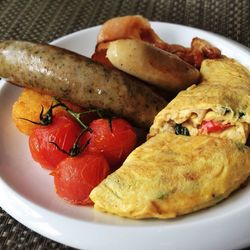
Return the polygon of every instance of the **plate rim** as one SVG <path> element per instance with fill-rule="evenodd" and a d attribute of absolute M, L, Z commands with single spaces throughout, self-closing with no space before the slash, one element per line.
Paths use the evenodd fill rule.
<path fill-rule="evenodd" d="M 41 206 L 36 204 L 33 202 L 22 197 L 19 193 L 14 190 L 0 177 L 0 189 L 5 188 L 6 194 L 0 194 L 0 198 L 1 197 L 12 195 L 16 196 L 21 203 L 25 202 L 31 207 L 44 213 L 48 213 L 52 215 L 61 219 L 72 221 L 76 223 L 81 223 L 85 224 L 89 227 L 96 230 L 96 226 L 101 227 L 101 231 L 113 229 L 113 227 L 119 228 L 118 231 L 128 229 L 133 231 L 140 226 L 129 226 L 123 227 L 116 225 L 111 225 L 94 223 L 92 222 L 80 221 L 74 218 L 69 218 L 50 210 L 46 209 Z M 8 203 L 4 204 L 0 203 L 1 207 L 8 213 L 22 224 L 33 230 L 38 233 L 46 237 L 61 243 L 74 247 L 80 248 L 84 247 L 78 242 L 69 242 L 67 237 L 66 241 L 59 236 L 57 238 L 55 235 L 51 237 L 51 235 L 48 231 L 44 230 L 41 231 L 35 224 L 23 221 L 19 214 L 15 212 L 15 208 L 8 205 Z M 178 27 L 187 28 L 192 29 L 195 33 L 195 31 L 208 33 L 213 36 L 215 36 L 236 46 L 248 53 L 250 53 L 250 49 L 244 45 L 218 34 L 208 31 L 197 28 L 174 23 L 153 21 L 155 22 L 150 22 L 153 26 L 158 24 L 163 25 L 170 25 Z M 82 33 L 88 32 L 100 28 L 100 25 L 97 26 L 89 27 L 63 36 L 52 41 L 51 44 L 56 45 L 62 41 L 72 36 L 73 37 Z M 244 207 L 244 208 L 239 209 L 243 212 L 247 212 L 250 216 L 250 203 Z M 144 227 L 145 230 L 155 229 L 155 227 L 148 228 Z M 238 247 L 244 247 L 248 246 L 243 244 Z M 97 249 L 109 249 L 107 248 L 94 248 Z M 158 234 L 163 232 L 158 230 Z M 1 84 L 0 86 L 0 90 L 2 90 Z M 238 211 L 234 211 L 234 213 L 238 213 Z M 250 245 L 250 241 L 246 243 Z M 212 223 L 210 219 L 209 223 Z M 166 228 L 163 229 L 166 230 Z"/>

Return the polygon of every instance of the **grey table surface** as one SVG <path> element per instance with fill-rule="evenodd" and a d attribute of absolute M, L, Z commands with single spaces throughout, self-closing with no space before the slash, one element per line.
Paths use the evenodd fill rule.
<path fill-rule="evenodd" d="M 101 24 L 110 18 L 117 16 L 140 14 L 153 21 L 162 21 L 186 25 L 214 32 L 236 41 L 250 48 L 250 0 L 103 0 L 46 0 L 42 1 L 38 0 L 0 0 L 0 40 L 11 39 L 27 40 L 37 42 L 49 42 L 64 35 L 86 28 Z M 71 248 L 46 238 L 36 233 L 22 225 L 0 208 L 0 249 L 71 249 Z"/>

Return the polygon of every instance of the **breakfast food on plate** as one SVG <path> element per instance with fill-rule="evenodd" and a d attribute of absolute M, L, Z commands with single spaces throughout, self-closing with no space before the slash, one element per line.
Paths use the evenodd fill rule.
<path fill-rule="evenodd" d="M 64 49 L 49 45 L 18 41 L 4 41 L 0 43 L 0 76 L 6 78 L 11 82 L 20 86 L 30 88 L 46 94 L 52 95 L 62 99 L 66 99 L 72 103 L 85 107 L 96 107 L 109 110 L 132 121 L 139 126 L 148 128 L 152 124 L 154 117 L 166 104 L 165 100 L 142 82 L 124 73 L 117 70 L 110 70 L 95 62 L 88 58 Z"/>
<path fill-rule="evenodd" d="M 148 43 L 139 40 L 131 39 L 121 39 L 110 43 L 107 50 L 107 57 L 113 66 L 151 84 L 170 91 L 177 91 L 185 88 L 189 86 L 193 83 L 197 83 L 199 79 L 200 75 L 198 70 L 175 55 L 160 49 Z"/>
<path fill-rule="evenodd" d="M 234 141 L 206 136 L 197 136 L 193 137 L 179 136 L 169 133 L 163 132 L 150 139 L 132 152 L 118 170 L 110 175 L 95 188 L 90 192 L 90 198 L 94 201 L 96 209 L 103 211 L 130 218 L 170 218 L 189 213 L 214 205 L 227 197 L 245 181 L 250 174 L 250 148 L 242 144 L 236 143 Z"/>
<path fill-rule="evenodd" d="M 225 58 L 213 60 L 205 60 L 202 65 L 201 69 L 203 80 L 198 86 L 194 85 L 185 90 L 180 92 L 156 117 L 153 124 L 150 129 L 149 138 L 158 133 L 166 131 L 179 134 L 197 135 L 206 134 L 217 137 L 228 138 L 241 143 L 246 143 L 249 134 L 250 116 L 250 101 L 249 97 L 250 91 L 250 72 L 242 65 L 232 59 Z"/>
<path fill-rule="evenodd" d="M 83 128 L 66 112 L 61 111 L 56 113 L 52 112 L 51 116 L 48 111 L 45 116 L 49 118 L 44 120 L 46 121 L 41 123 L 41 125 L 38 125 L 34 128 L 29 136 L 29 147 L 32 158 L 44 168 L 50 170 L 54 170 L 61 161 L 65 160 L 68 156 L 72 156 L 77 153 L 77 148 L 83 148 L 84 142 L 76 140 L 83 130 Z"/>
<path fill-rule="evenodd" d="M 121 39 L 133 39 L 145 41 L 151 43 L 157 47 L 161 48 L 165 46 L 165 42 L 161 40 L 151 27 L 147 19 L 139 15 L 132 16 L 128 16 L 118 17 L 112 18 L 108 20 L 102 25 L 99 33 L 97 37 L 97 42 L 96 46 L 95 51 L 92 56 L 92 59 L 110 67 L 112 67 L 112 65 L 106 57 L 106 52 L 109 45 L 109 42 Z"/>
<path fill-rule="evenodd" d="M 199 38 L 194 38 L 191 44 L 191 48 L 186 48 L 182 46 L 174 44 L 170 45 L 164 41 L 155 33 L 147 19 L 137 15 L 131 16 L 117 17 L 109 20 L 103 24 L 98 36 L 95 52 L 92 56 L 92 59 L 110 67 L 115 67 L 158 87 L 169 91 L 176 92 L 189 86 L 193 83 L 198 83 L 200 75 L 199 72 L 195 67 L 199 68 L 203 60 L 207 58 L 220 58 L 221 54 L 220 50 L 216 48 L 206 41 Z"/>
<path fill-rule="evenodd" d="M 29 89 L 23 89 L 20 95 L 16 101 L 13 105 L 12 110 L 12 118 L 15 124 L 19 131 L 29 136 L 37 126 L 37 125 L 31 122 L 26 122 L 28 121 L 39 122 L 40 115 L 41 111 L 41 107 L 43 107 L 45 113 L 48 111 L 53 101 L 52 97 L 48 95 L 39 93 L 39 92 Z M 64 101 L 71 109 L 78 112 L 83 111 L 83 109 L 78 106 L 69 103 Z M 59 107 L 53 110 L 54 114 L 62 111 L 62 108 Z"/>
<path fill-rule="evenodd" d="M 92 200 L 89 198 L 89 194 L 93 188 L 99 184 L 110 172 L 109 166 L 107 160 L 102 154 L 98 154 L 84 154 L 78 157 L 67 158 L 59 163 L 58 167 L 51 173 L 54 177 L 55 189 L 57 194 L 64 199 L 72 204 L 79 205 L 88 205 L 93 204 Z"/>
<path fill-rule="evenodd" d="M 19 131 L 27 135 L 30 135 L 33 130 L 36 126 L 37 125 L 19 118 L 24 118 L 32 121 L 39 122 L 39 115 L 41 111 L 41 106 L 43 106 L 46 112 L 48 110 L 52 102 L 52 97 L 47 95 L 44 95 L 32 90 L 28 89 L 24 89 L 21 94 L 13 105 L 12 108 L 12 119 L 14 122 Z"/>
<path fill-rule="evenodd" d="M 83 205 L 92 204 L 92 202 L 89 198 L 90 191 L 104 179 L 109 173 L 114 171 L 118 168 L 133 149 L 137 146 L 139 142 L 136 130 L 126 119 L 112 117 L 106 118 L 104 110 L 96 109 L 80 111 L 81 112 L 74 111 L 65 104 L 55 99 L 47 111 L 38 114 L 39 118 L 37 122 L 25 119 L 25 123 L 36 123 L 35 127 L 29 128 L 29 147 L 32 158 L 44 168 L 53 172 L 51 174 L 54 178 L 55 188 L 57 193 L 60 197 L 73 204 L 79 204 Z M 32 111 L 31 115 L 35 114 Z"/>
<path fill-rule="evenodd" d="M 12 117 L 18 129 L 29 136 L 29 149 L 34 160 L 46 169 L 52 171 L 56 192 L 60 197 L 73 204 L 88 205 L 94 203 L 94 207 L 99 210 L 134 219 L 149 218 L 171 218 L 196 211 L 213 205 L 226 198 L 244 182 L 250 174 L 250 148 L 244 145 L 248 139 L 250 119 L 249 99 L 250 91 L 250 72 L 236 61 L 222 56 L 220 51 L 205 40 L 198 38 L 193 38 L 190 49 L 179 45 L 171 45 L 160 39 L 151 27 L 147 19 L 139 15 L 114 18 L 103 24 L 97 39 L 96 50 L 91 59 L 55 46 L 18 41 L 0 41 L 0 76 L 15 84 L 25 88 L 13 106 Z M 162 96 L 166 92 L 171 95 L 182 89 L 187 89 L 182 91 L 168 104 Z M 144 143 L 147 129 L 151 126 L 148 140 Z"/>
<path fill-rule="evenodd" d="M 105 29 L 112 24 L 112 20 L 101 30 L 94 57 L 105 55 L 113 65 L 131 74 L 150 82 L 145 75 L 140 76 L 142 67 L 137 72 L 132 64 L 140 64 L 132 58 L 132 53 L 138 57 L 148 48 L 153 48 L 143 42 L 125 39 L 129 38 L 151 42 L 155 46 L 168 51 L 173 49 L 178 56 L 199 68 L 201 64 L 202 84 L 194 85 L 179 93 L 156 117 L 150 129 L 149 139 L 131 153 L 119 169 L 108 177 L 90 193 L 90 198 L 94 201 L 96 209 L 122 216 L 132 218 L 170 218 L 196 211 L 213 205 L 226 198 L 244 182 L 250 174 L 250 149 L 245 145 L 248 135 L 249 117 L 248 113 L 249 74 L 248 70 L 234 60 L 225 57 L 221 58 L 220 51 L 201 39 L 197 38 L 193 39 L 191 49 L 164 44 L 153 31 L 149 29 L 149 36 L 144 36 L 149 25 L 143 26 L 142 32 L 131 32 L 132 38 L 123 34 L 129 33 L 127 29 L 119 31 L 117 38 L 111 35 L 111 39 L 104 38 Z M 141 17 L 131 18 L 127 17 L 119 21 L 132 20 L 142 21 Z M 139 30 L 132 22 L 131 27 L 132 31 Z M 193 137 L 183 135 L 198 135 Z M 132 61 L 131 66 L 127 63 Z M 209 58 L 214 60 L 203 60 Z M 147 66 L 145 72 L 149 71 Z"/>
<path fill-rule="evenodd" d="M 121 39 L 132 39 L 141 40 L 150 43 L 156 47 L 171 53 L 175 54 L 185 61 L 194 66 L 200 69 L 201 63 L 204 59 L 210 58 L 213 59 L 221 57 L 221 53 L 219 49 L 215 47 L 208 42 L 202 39 L 196 37 L 192 40 L 190 48 L 186 48 L 178 44 L 169 44 L 165 41 L 164 41 L 155 33 L 147 19 L 139 15 L 132 16 L 127 16 L 117 17 L 110 19 L 103 24 L 97 38 L 97 43 L 96 47 L 95 52 L 92 56 L 92 60 L 98 61 L 109 66 L 113 66 L 106 57 L 106 52 L 109 45 L 109 42 Z"/>

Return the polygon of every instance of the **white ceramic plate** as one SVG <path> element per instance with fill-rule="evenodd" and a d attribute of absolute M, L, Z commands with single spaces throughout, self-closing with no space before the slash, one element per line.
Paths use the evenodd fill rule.
<path fill-rule="evenodd" d="M 20 88 L 1 82 L 0 87 L 0 171 L 1 175 L 0 182 L 0 206 L 16 219 L 33 230 L 49 238 L 73 247 L 89 250 L 127 249 L 155 249 L 159 250 L 168 249 L 235 249 L 250 246 L 250 185 L 243 189 L 233 194 L 230 198 L 216 206 L 190 215 L 170 220 L 131 220 L 97 212 L 92 207 L 79 207 L 70 205 L 58 198 L 54 191 L 52 178 L 47 171 L 40 168 L 31 158 L 28 148 L 27 137 L 18 132 L 11 120 L 11 109 L 12 105 L 20 93 Z M 192 38 L 196 36 L 206 39 L 222 50 L 224 54 L 237 59 L 246 66 L 250 66 L 250 53 L 248 49 L 241 45 L 217 35 L 193 28 L 172 24 L 153 22 L 152 26 L 161 37 L 170 43 L 176 43 L 189 46 Z M 100 27 L 95 27 L 71 34 L 55 41 L 56 45 L 90 56 L 94 50 L 97 34 Z"/>

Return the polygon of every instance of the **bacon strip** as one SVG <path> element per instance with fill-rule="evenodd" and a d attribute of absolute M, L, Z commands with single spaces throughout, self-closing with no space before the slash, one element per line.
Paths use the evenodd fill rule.
<path fill-rule="evenodd" d="M 163 41 L 154 31 L 151 27 L 147 19 L 139 15 L 129 16 L 119 17 L 113 18 L 104 23 L 97 38 L 97 43 L 96 47 L 95 52 L 92 56 L 92 59 L 105 65 L 108 67 L 113 67 L 109 60 L 106 57 L 106 52 L 109 45 L 109 42 L 120 39 L 138 39 L 150 43 L 159 48 L 171 53 L 175 54 L 185 61 L 199 69 L 203 60 L 206 59 L 213 59 L 221 57 L 221 51 L 206 41 L 197 37 L 193 38 L 191 44 L 191 48 L 186 48 L 180 45 L 174 44 L 169 44 Z"/>

